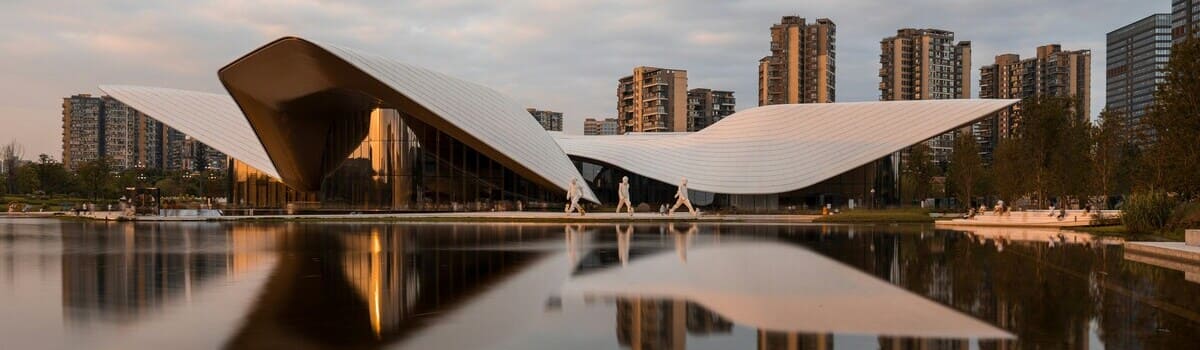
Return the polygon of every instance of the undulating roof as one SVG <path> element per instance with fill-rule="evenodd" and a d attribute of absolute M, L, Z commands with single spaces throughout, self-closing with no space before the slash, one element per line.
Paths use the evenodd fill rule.
<path fill-rule="evenodd" d="M 531 180 L 548 187 L 565 189 L 572 178 L 579 178 L 580 174 L 551 136 L 544 131 L 521 104 L 490 88 L 396 60 L 343 47 L 292 37 L 285 37 L 270 43 L 231 63 L 219 71 L 218 75 L 255 130 L 283 180 L 312 188 L 323 175 L 317 152 L 335 152 L 323 146 L 329 119 L 349 117 L 336 113 L 342 105 L 369 105 L 397 109 L 428 125 L 433 126 Z M 590 188 L 582 184 L 585 200 L 598 201 Z M 332 160 L 344 155 L 334 154 Z"/>
<path fill-rule="evenodd" d="M 249 124 L 232 99 L 227 95 L 165 88 L 119 85 L 103 85 L 99 87 L 101 91 L 125 104 L 246 164 L 269 176 L 279 178 L 275 168 Z"/>
<path fill-rule="evenodd" d="M 738 194 L 767 194 L 787 192 L 808 187 L 943 133 L 966 125 L 1017 102 L 1018 100 L 974 99 L 970 100 L 939 100 L 770 105 L 740 111 L 698 132 L 688 134 L 585 136 L 561 134 L 554 136 L 568 155 L 600 162 L 670 184 L 676 184 L 685 176 L 690 189 L 717 193 Z"/>

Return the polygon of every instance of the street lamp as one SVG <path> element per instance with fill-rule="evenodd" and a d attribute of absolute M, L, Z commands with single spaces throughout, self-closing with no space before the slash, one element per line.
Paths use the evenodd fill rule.
<path fill-rule="evenodd" d="M 873 188 L 871 189 L 870 190 L 870 197 L 871 201 L 870 205 L 870 209 L 875 209 L 875 189 Z"/>

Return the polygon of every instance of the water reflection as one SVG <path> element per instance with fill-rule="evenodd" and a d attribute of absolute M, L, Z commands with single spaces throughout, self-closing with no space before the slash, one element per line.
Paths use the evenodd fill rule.
<path fill-rule="evenodd" d="M 1189 348 L 1200 335 L 1200 285 L 1185 278 L 1196 266 L 1126 255 L 1117 241 L 1058 231 L 991 229 L 956 232 L 920 226 L 689 225 L 681 224 L 603 225 L 431 224 L 138 224 L 0 220 L 0 339 L 19 348 L 131 348 L 144 347 L 209 348 L 619 348 L 642 349 L 726 348 L 793 349 L 876 348 L 888 349 L 1143 348 Z"/>
<path fill-rule="evenodd" d="M 211 234 L 199 232 L 200 227 L 193 224 L 173 225 L 125 225 L 114 227 L 82 225 L 80 230 L 69 230 L 61 236 L 64 253 L 61 258 L 63 307 L 68 325 L 86 326 L 93 322 L 127 323 L 136 321 L 180 299 L 190 303 L 194 289 L 212 279 L 226 278 L 237 279 L 240 275 L 263 265 L 272 263 L 273 257 L 269 252 L 279 231 L 243 225 L 232 226 L 227 234 Z"/>

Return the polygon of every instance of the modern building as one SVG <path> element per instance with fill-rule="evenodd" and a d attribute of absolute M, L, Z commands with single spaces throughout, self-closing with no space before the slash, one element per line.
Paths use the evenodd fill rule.
<path fill-rule="evenodd" d="M 533 108 L 528 108 L 526 109 L 543 128 L 548 131 L 562 131 L 563 129 L 562 125 L 563 121 L 563 113 L 546 110 L 540 110 Z"/>
<path fill-rule="evenodd" d="M 880 43 L 881 48 L 879 76 L 881 80 L 879 87 L 881 101 L 960 99 L 970 98 L 971 86 L 970 68 L 971 64 L 971 43 L 967 41 L 955 42 L 954 32 L 937 29 L 918 29 L 907 28 L 898 30 L 896 35 L 882 39 Z M 934 162 L 944 166 L 948 163 L 958 131 L 951 131 L 929 140 L 926 144 L 932 149 Z"/>
<path fill-rule="evenodd" d="M 688 91 L 688 122 L 687 131 L 698 131 L 734 113 L 736 100 L 733 91 L 726 91 L 714 90 L 703 88 L 696 88 Z"/>
<path fill-rule="evenodd" d="M 1172 44 L 1170 14 L 1154 14 L 1113 31 L 1107 34 L 1106 61 L 1106 109 L 1120 115 L 1130 136 L 1140 135 L 1151 130 L 1143 127 L 1141 120 L 1154 101 L 1154 95 L 1157 86 L 1163 82 Z"/>
<path fill-rule="evenodd" d="M 382 57 L 293 37 L 284 37 L 268 44 L 222 68 L 217 74 L 231 95 L 133 86 L 101 86 L 109 95 L 231 156 L 231 203 L 248 208 L 304 208 L 363 211 L 537 209 L 561 210 L 569 181 L 578 179 L 586 202 L 613 203 L 619 177 L 630 176 L 634 203 L 667 203 L 681 178 L 688 178 L 694 204 L 704 207 L 764 211 L 856 203 L 894 203 L 898 198 L 896 166 L 890 155 L 913 144 L 977 120 L 1017 102 L 1013 100 L 960 100 L 777 105 L 752 108 L 726 117 L 700 132 L 658 132 L 603 136 L 584 136 L 545 132 L 520 104 L 489 88 Z"/>
<path fill-rule="evenodd" d="M 640 66 L 635 68 L 632 75 L 619 79 L 617 91 L 618 103 L 617 110 L 622 132 L 681 132 L 687 129 L 687 72 L 683 70 Z"/>
<path fill-rule="evenodd" d="M 1200 36 L 1200 5 L 1200 0 L 1173 0 L 1172 4 L 1171 19 L 1173 42 L 1177 43 L 1181 42 L 1189 36 L 1194 37 Z"/>
<path fill-rule="evenodd" d="M 687 178 L 692 202 L 700 206 L 757 211 L 766 211 L 813 208 L 826 204 L 847 205 L 852 201 L 860 206 L 895 204 L 898 200 L 898 164 L 892 155 L 912 145 L 979 120 L 995 111 L 1013 104 L 1017 100 L 956 100 L 773 105 L 742 110 L 697 133 L 630 133 L 612 136 L 555 135 L 560 146 L 576 164 L 584 178 L 604 204 L 615 202 L 618 182 L 626 175 L 635 190 L 631 195 L 633 204 L 671 203 L 680 178 Z"/>
<path fill-rule="evenodd" d="M 1051 96 L 1071 98 L 1076 101 L 1073 112 L 1083 121 L 1091 117 L 1090 102 L 1091 54 L 1090 50 L 1063 51 L 1059 44 L 1038 46 L 1035 57 L 1022 59 L 1016 54 L 1003 54 L 996 56 L 995 63 L 980 67 L 980 99 L 1021 99 L 1037 96 Z M 994 146 L 1001 139 L 1010 137 L 1020 122 L 1019 106 L 1014 106 L 1000 111 L 992 118 L 988 119 L 990 137 L 985 141 Z"/>
<path fill-rule="evenodd" d="M 822 18 L 809 25 L 803 17 L 793 16 L 784 16 L 780 22 L 771 27 L 770 55 L 759 60 L 759 88 L 758 105 L 810 103 L 829 103 L 836 101 L 836 85 L 835 81 L 836 63 L 836 26 L 830 19 Z"/>
<path fill-rule="evenodd" d="M 584 135 L 616 135 L 620 134 L 620 122 L 615 118 L 606 118 L 602 119 L 588 118 L 584 120 Z"/>

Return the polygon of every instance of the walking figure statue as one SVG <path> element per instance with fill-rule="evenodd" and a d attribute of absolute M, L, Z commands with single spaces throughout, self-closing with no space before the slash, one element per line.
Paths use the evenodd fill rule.
<path fill-rule="evenodd" d="M 577 182 L 578 179 L 572 178 L 569 185 L 567 193 L 567 198 L 569 202 L 566 212 L 569 214 L 577 210 L 581 216 L 586 215 L 585 211 L 579 203 L 579 201 L 582 196 L 582 191 Z"/>
<path fill-rule="evenodd" d="M 634 209 L 632 206 L 630 198 L 629 189 L 630 187 L 627 176 L 622 176 L 622 182 L 618 185 L 618 205 L 616 208 L 616 213 L 620 213 L 623 205 L 626 209 L 631 217 L 633 215 Z"/>
<path fill-rule="evenodd" d="M 686 206 L 691 214 L 697 217 L 697 213 L 691 203 L 688 197 L 687 181 L 686 177 L 681 179 L 681 183 L 678 187 L 677 192 L 674 196 L 677 198 L 677 202 L 672 206 L 668 212 L 668 215 L 672 215 L 675 210 L 682 205 Z"/>

